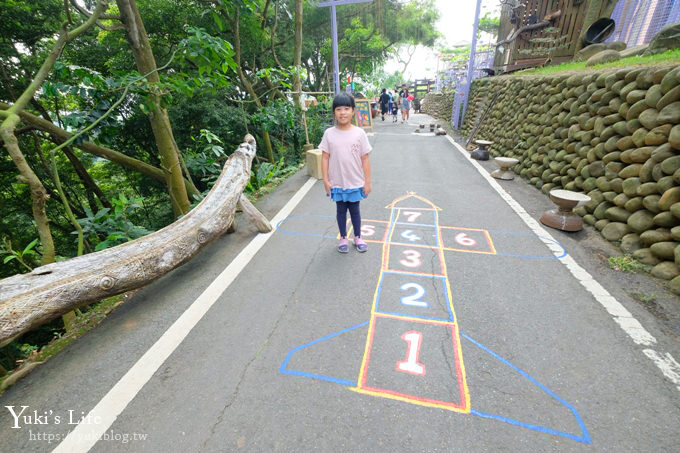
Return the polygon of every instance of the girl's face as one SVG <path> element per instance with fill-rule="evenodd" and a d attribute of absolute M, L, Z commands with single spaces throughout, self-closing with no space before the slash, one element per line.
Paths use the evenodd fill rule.
<path fill-rule="evenodd" d="M 344 127 L 348 126 L 351 122 L 351 120 L 354 114 L 354 109 L 349 106 L 339 106 L 334 110 L 334 114 L 339 126 Z"/>

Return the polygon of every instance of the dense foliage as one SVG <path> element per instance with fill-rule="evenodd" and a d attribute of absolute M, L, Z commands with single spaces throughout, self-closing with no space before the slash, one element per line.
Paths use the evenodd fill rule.
<path fill-rule="evenodd" d="M 306 111 L 309 141 L 316 144 L 331 120 L 328 104 L 332 73 L 329 9 L 304 0 L 0 0 L 0 118 L 5 147 L 0 152 L 0 279 L 47 263 L 116 245 L 164 227 L 202 198 L 217 178 L 224 162 L 248 132 L 258 139 L 258 152 L 248 190 L 255 191 L 275 178 L 298 168 L 306 138 L 300 105 L 294 102 L 295 74 L 301 74 L 301 90 L 318 93 L 319 104 Z M 338 8 L 341 77 L 375 78 L 387 57 L 401 45 L 435 43 L 433 0 L 410 2 L 378 0 Z M 33 348 L 21 339 L 0 350 L 0 375 Z M 295 70 L 295 16 L 297 4 L 302 3 L 301 70 Z M 31 335 L 44 341 L 62 328 L 58 320 Z M 181 164 L 179 184 L 166 178 L 168 172 Z M 149 39 L 148 49 L 135 43 L 140 39 Z M 53 252 L 47 252 L 46 238 L 53 242 Z M 99 20 L 87 25 L 89 15 Z"/>

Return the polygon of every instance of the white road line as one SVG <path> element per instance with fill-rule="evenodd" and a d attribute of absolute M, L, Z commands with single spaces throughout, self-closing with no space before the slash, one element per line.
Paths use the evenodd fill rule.
<path fill-rule="evenodd" d="M 52 451 L 73 453 L 80 452 L 87 452 L 111 426 L 126 407 L 170 355 L 180 344 L 272 235 L 275 230 L 266 234 L 258 234 L 236 257 L 154 344 L 111 389 L 89 413 L 86 419 L 97 420 L 97 423 L 80 424 Z M 275 225 L 288 216 L 316 182 L 316 178 L 310 178 L 277 214 L 270 222 Z"/>
<path fill-rule="evenodd" d="M 570 272 L 599 303 L 604 307 L 614 320 L 631 338 L 636 344 L 649 347 L 655 345 L 657 341 L 632 315 L 632 314 L 571 257 L 568 255 L 558 259 L 567 267 Z M 508 204 L 535 234 L 544 238 L 543 241 L 557 257 L 563 253 L 561 248 L 557 247 L 556 240 L 505 191 L 500 185 L 476 160 L 470 159 L 470 154 L 448 135 L 446 137 L 454 146 L 477 170 L 492 187 Z M 680 382 L 680 366 L 669 353 L 663 355 L 651 349 L 642 350 L 661 370 L 664 375 L 676 385 Z"/>

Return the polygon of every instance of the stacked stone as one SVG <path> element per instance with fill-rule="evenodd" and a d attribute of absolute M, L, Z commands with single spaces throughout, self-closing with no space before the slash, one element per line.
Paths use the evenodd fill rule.
<path fill-rule="evenodd" d="M 474 126 L 480 119 L 482 112 L 487 108 L 490 97 L 488 94 L 491 94 L 488 89 L 489 79 L 483 78 L 485 79 L 479 79 L 472 85 L 469 96 L 470 100 L 466 108 L 466 114 L 460 131 L 464 134 L 469 134 L 472 130 Z"/>
<path fill-rule="evenodd" d="M 421 102 L 421 112 L 437 118 L 443 121 L 450 122 L 451 118 L 453 100 L 456 92 L 447 92 L 445 93 L 428 93 Z"/>
<path fill-rule="evenodd" d="M 474 82 L 471 96 L 473 108 L 466 112 L 465 127 L 469 130 L 492 93 L 502 92 L 475 137 L 493 141 L 491 155 L 517 158 L 520 162 L 513 170 L 547 194 L 551 189 L 560 188 L 587 193 L 592 201 L 577 210 L 587 223 L 595 226 L 607 240 L 620 243 L 622 250 L 646 264 L 653 265 L 652 275 L 671 280 L 673 290 L 680 293 L 680 67 L 662 67 L 656 66 L 552 76 L 512 77 L 487 78 Z"/>

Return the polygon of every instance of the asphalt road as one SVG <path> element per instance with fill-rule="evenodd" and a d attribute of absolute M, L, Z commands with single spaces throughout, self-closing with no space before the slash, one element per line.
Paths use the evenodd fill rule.
<path fill-rule="evenodd" d="M 137 293 L 101 325 L 0 396 L 0 451 L 51 451 L 71 432 L 98 425 L 103 434 L 90 451 L 212 452 L 221 451 L 676 451 L 680 450 L 680 390 L 673 380 L 673 361 L 657 366 L 648 352 L 680 358 L 678 299 L 647 277 L 617 273 L 606 266 L 606 256 L 616 252 L 590 228 L 575 234 L 549 230 L 555 241 L 540 237 L 526 222 L 552 206 L 547 197 L 520 179 L 499 183 L 519 204 L 514 208 L 446 137 L 412 133 L 420 122 L 430 123 L 425 115 L 414 115 L 409 125 L 377 122 L 372 142 L 373 193 L 361 204 L 368 253 L 338 254 L 333 204 L 325 197 L 322 184 L 317 181 L 191 331 L 145 380 L 129 370 L 154 361 L 144 354 L 194 302 L 257 233 L 243 218 L 238 233 L 220 238 L 195 260 Z M 140 388 L 109 427 L 91 411 L 126 374 Z M 257 206 L 270 218 L 309 180 L 300 172 Z M 615 300 L 607 309 L 580 280 L 595 279 Z M 632 322 L 615 321 L 611 307 L 622 307 L 645 331 L 644 337 Z M 634 299 L 635 293 L 646 294 L 652 303 Z"/>

